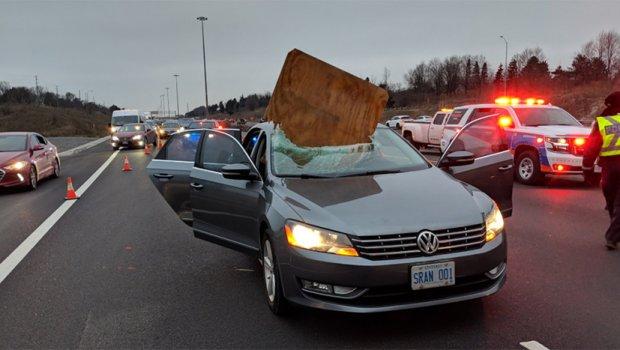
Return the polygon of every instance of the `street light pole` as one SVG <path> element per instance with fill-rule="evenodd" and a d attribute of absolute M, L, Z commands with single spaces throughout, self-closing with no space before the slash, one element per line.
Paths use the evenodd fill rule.
<path fill-rule="evenodd" d="M 171 116 L 170 112 L 169 99 L 169 87 L 167 87 L 165 88 L 166 92 L 167 110 L 167 114 L 169 118 Z"/>
<path fill-rule="evenodd" d="M 505 42 L 505 57 L 504 76 L 504 95 L 507 95 L 507 86 L 508 68 L 508 64 L 507 60 L 508 56 L 508 42 L 506 38 L 502 35 L 500 35 L 500 39 L 501 37 Z"/>
<path fill-rule="evenodd" d="M 202 16 L 197 18 L 197 20 L 201 22 L 202 34 L 203 59 L 204 82 L 205 86 L 205 117 L 207 117 L 209 112 L 208 111 L 209 104 L 208 103 L 208 97 L 207 80 L 206 63 L 205 42 L 204 22 L 207 21 L 207 17 Z"/>
<path fill-rule="evenodd" d="M 177 111 L 177 115 L 180 115 L 179 102 L 178 84 L 178 80 L 179 74 L 173 74 L 173 75 L 175 78 L 176 97 Z"/>
<path fill-rule="evenodd" d="M 161 107 L 162 117 L 165 118 L 165 106 L 164 99 L 165 95 L 163 94 L 161 95 L 160 96 L 160 103 Z"/>

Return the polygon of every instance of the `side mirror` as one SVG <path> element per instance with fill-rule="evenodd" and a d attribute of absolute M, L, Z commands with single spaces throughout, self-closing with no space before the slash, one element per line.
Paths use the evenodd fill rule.
<path fill-rule="evenodd" d="M 441 160 L 438 165 L 440 167 L 444 167 L 459 166 L 473 164 L 475 160 L 475 156 L 472 152 L 466 151 L 456 151 L 448 154 L 444 156 Z"/>
<path fill-rule="evenodd" d="M 257 174 L 253 173 L 251 167 L 246 164 L 239 163 L 237 164 L 231 164 L 223 166 L 221 170 L 223 177 L 228 179 L 245 180 L 251 180 L 249 181 L 257 180 L 258 178 Z"/>
<path fill-rule="evenodd" d="M 33 152 L 34 151 L 37 151 L 44 150 L 44 146 L 40 144 L 37 144 L 32 147 Z"/>

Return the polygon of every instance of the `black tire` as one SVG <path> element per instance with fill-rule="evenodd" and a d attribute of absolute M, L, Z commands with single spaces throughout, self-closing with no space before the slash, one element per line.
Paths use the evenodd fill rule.
<path fill-rule="evenodd" d="M 541 170 L 539 156 L 537 152 L 532 150 L 526 150 L 518 155 L 515 164 L 515 176 L 518 181 L 523 184 L 528 185 L 537 185 L 541 184 L 544 180 L 545 176 Z"/>
<path fill-rule="evenodd" d="M 38 183 L 38 179 L 37 172 L 34 165 L 31 165 L 30 168 L 29 174 L 29 178 L 28 189 L 32 191 L 34 191 L 37 189 Z"/>
<path fill-rule="evenodd" d="M 53 169 L 52 178 L 59 178 L 60 176 L 60 169 L 59 160 L 57 159 L 54 160 Z"/>
<path fill-rule="evenodd" d="M 397 130 L 401 129 L 401 127 L 400 123 L 398 123 L 397 122 L 396 127 Z"/>
<path fill-rule="evenodd" d="M 114 152 L 115 151 L 119 150 L 120 147 L 113 147 Z"/>
<path fill-rule="evenodd" d="M 270 309 L 275 315 L 282 316 L 288 314 L 291 308 L 289 303 L 284 296 L 283 293 L 279 271 L 279 267 L 276 255 L 267 233 L 265 233 L 262 238 L 261 249 L 261 260 L 263 268 L 263 284 L 267 303 Z M 272 280 L 268 280 L 266 276 L 269 270 L 266 266 L 270 265 L 266 258 L 266 249 L 270 248 L 273 259 L 271 263 L 273 271 Z M 273 281 L 273 298 L 270 296 L 269 287 L 268 288 L 269 281 Z"/>

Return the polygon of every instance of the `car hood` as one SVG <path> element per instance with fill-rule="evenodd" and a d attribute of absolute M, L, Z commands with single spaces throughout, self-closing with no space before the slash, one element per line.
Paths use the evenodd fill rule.
<path fill-rule="evenodd" d="M 550 125 L 549 126 L 527 127 L 522 127 L 523 131 L 526 131 L 531 133 L 538 134 L 546 136 L 588 136 L 591 129 L 587 127 L 579 126 L 572 126 L 558 125 L 554 126 Z"/>
<path fill-rule="evenodd" d="M 361 236 L 370 235 L 417 232 L 424 229 L 434 230 L 459 227 L 479 224 L 483 222 L 483 212 L 474 196 L 474 192 L 481 192 L 454 179 L 438 168 L 433 167 L 428 169 L 403 173 L 328 179 L 310 179 L 288 178 L 282 180 L 274 188 L 277 194 L 299 215 L 304 222 L 320 227 Z"/>
<path fill-rule="evenodd" d="M 18 151 L 16 152 L 0 152 L 0 167 L 8 164 L 5 164 L 12 160 L 15 159 L 27 158 L 29 152 L 25 151 Z"/>
<path fill-rule="evenodd" d="M 142 135 L 145 133 L 141 131 L 134 131 L 132 132 L 117 132 L 115 135 L 115 136 L 120 137 L 131 137 L 137 135 Z"/>

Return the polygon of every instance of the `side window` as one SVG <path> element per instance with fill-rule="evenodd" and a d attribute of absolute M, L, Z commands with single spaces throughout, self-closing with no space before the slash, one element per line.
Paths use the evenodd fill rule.
<path fill-rule="evenodd" d="M 242 163 L 248 164 L 249 160 L 245 151 L 233 138 L 226 134 L 213 131 L 207 131 L 204 137 L 202 149 L 201 166 L 205 169 L 219 172 L 224 165 Z"/>
<path fill-rule="evenodd" d="M 40 135 L 34 135 L 37 139 L 40 144 L 45 145 L 47 144 L 47 140 L 46 142 L 45 138 Z"/>
<path fill-rule="evenodd" d="M 38 139 L 35 135 L 31 135 L 30 142 L 30 146 L 32 147 L 37 145 L 38 143 L 39 145 L 39 141 Z"/>
<path fill-rule="evenodd" d="M 446 123 L 448 125 L 458 125 L 467 111 L 467 109 L 457 109 L 452 112 L 449 117 Z"/>
<path fill-rule="evenodd" d="M 477 122 L 470 125 L 466 128 L 464 128 L 448 149 L 447 153 L 458 151 L 468 151 L 473 153 L 477 158 L 506 150 L 507 147 L 503 130 L 499 126 L 497 117 L 482 119 Z"/>
<path fill-rule="evenodd" d="M 476 108 L 472 113 L 468 121 L 468 123 L 486 116 L 492 115 L 496 113 L 495 108 Z"/>
<path fill-rule="evenodd" d="M 442 125 L 445 118 L 445 114 L 441 113 L 443 114 L 437 114 L 433 121 L 433 124 L 438 125 Z"/>
<path fill-rule="evenodd" d="M 257 148 L 256 152 L 252 155 L 253 159 L 252 159 L 262 178 L 266 178 L 267 163 L 266 144 L 266 136 L 263 134 L 260 138 L 257 144 Z"/>
<path fill-rule="evenodd" d="M 157 154 L 156 159 L 184 161 L 194 162 L 201 136 L 201 131 L 190 131 L 188 132 L 175 134 L 168 141 L 162 151 Z"/>

